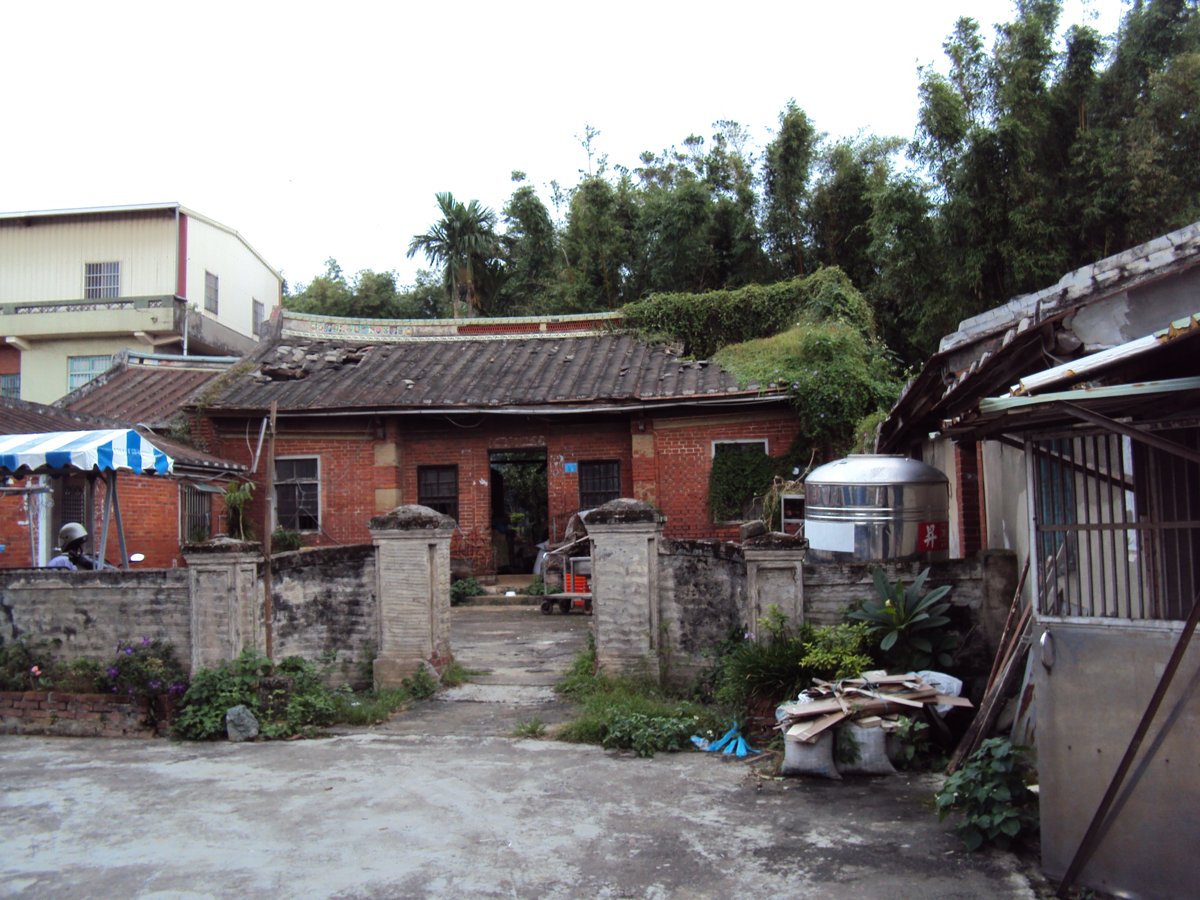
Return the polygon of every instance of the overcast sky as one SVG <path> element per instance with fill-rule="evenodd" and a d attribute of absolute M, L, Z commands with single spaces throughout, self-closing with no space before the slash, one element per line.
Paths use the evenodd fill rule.
<path fill-rule="evenodd" d="M 409 240 L 437 220 L 436 191 L 500 209 L 512 192 L 511 171 L 521 169 L 547 198 L 550 180 L 572 187 L 588 162 L 579 140 L 588 124 L 600 132 L 594 146 L 613 163 L 634 167 L 642 150 L 662 151 L 694 133 L 710 138 L 712 122 L 730 118 L 748 128 L 758 150 L 769 140 L 790 97 L 831 137 L 870 133 L 911 137 L 916 126 L 918 65 L 946 66 L 941 46 L 959 14 L 978 19 L 990 44 L 993 24 L 1012 19 L 1013 0 L 889 0 L 702 3 L 443 2 L 434 4 L 267 2 L 133 3 L 6 3 L 0 53 L 7 81 L 0 138 L 0 211 L 19 211 L 177 201 L 242 233 L 294 285 L 312 280 L 332 255 L 349 275 L 362 269 L 396 270 L 406 284 L 425 260 L 405 258 Z M 1067 0 L 1063 26 L 1085 21 L 1106 35 L 1116 31 L 1123 0 Z"/>

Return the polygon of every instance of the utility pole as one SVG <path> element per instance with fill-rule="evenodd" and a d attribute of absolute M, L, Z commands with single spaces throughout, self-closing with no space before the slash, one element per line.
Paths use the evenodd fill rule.
<path fill-rule="evenodd" d="M 262 526 L 264 563 L 263 568 L 263 579 L 264 591 L 263 608 L 265 635 L 265 650 L 267 658 L 273 660 L 273 590 L 272 567 L 272 539 L 274 519 L 274 446 L 276 429 L 277 401 L 271 402 L 267 432 L 267 451 L 265 465 L 264 513 Z"/>

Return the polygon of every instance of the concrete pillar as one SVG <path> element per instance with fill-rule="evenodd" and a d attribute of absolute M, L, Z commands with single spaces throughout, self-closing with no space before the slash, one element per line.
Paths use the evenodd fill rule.
<path fill-rule="evenodd" d="M 593 544 L 592 559 L 593 624 L 598 668 L 618 673 L 645 671 L 658 676 L 662 640 L 657 577 L 658 547 L 662 537 L 662 516 L 653 506 L 636 500 L 618 499 L 605 504 L 588 514 L 585 523 Z"/>
<path fill-rule="evenodd" d="M 186 545 L 183 552 L 187 566 L 191 616 L 191 665 L 193 672 L 202 667 L 212 667 L 235 658 L 246 648 L 262 651 L 265 647 L 262 614 L 262 594 L 258 568 L 262 561 L 259 543 L 233 540 L 218 540 L 204 544 Z"/>
<path fill-rule="evenodd" d="M 803 565 L 808 542 L 790 535 L 769 534 L 744 542 L 743 549 L 747 572 L 746 606 L 745 617 L 749 632 L 758 639 L 758 623 L 772 605 L 777 606 L 792 626 L 798 626 L 805 621 Z"/>
<path fill-rule="evenodd" d="M 376 552 L 377 591 L 379 615 L 378 655 L 373 664 L 376 689 L 395 687 L 426 663 L 440 673 L 452 660 L 450 645 L 450 544 L 455 524 L 453 519 L 424 506 L 405 505 L 370 520 L 369 526 Z"/>

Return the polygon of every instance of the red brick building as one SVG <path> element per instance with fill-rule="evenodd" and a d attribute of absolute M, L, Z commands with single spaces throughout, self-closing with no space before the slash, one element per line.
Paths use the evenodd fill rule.
<path fill-rule="evenodd" d="M 532 319 L 395 322 L 342 319 L 288 313 L 277 324 L 277 336 L 205 398 L 203 413 L 212 451 L 252 468 L 271 443 L 265 425 L 275 407 L 273 491 L 267 491 L 265 467 L 258 465 L 252 516 L 264 522 L 266 498 L 275 500 L 274 522 L 313 544 L 367 541 L 369 517 L 402 504 L 421 503 L 452 515 L 459 524 L 453 548 L 454 556 L 470 560 L 477 574 L 526 570 L 539 541 L 559 542 L 573 513 L 621 496 L 649 501 L 667 515 L 666 536 L 682 538 L 732 538 L 739 522 L 714 522 L 708 510 L 708 479 L 714 455 L 722 444 L 752 445 L 778 458 L 789 449 L 800 424 L 783 390 L 738 385 L 732 375 L 705 361 L 684 360 L 665 347 L 648 345 L 616 329 L 620 320 L 613 314 Z"/>

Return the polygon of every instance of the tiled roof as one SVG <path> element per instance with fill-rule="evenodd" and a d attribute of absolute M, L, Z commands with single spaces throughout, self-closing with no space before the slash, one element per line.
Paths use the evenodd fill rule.
<path fill-rule="evenodd" d="M 157 428 L 165 427 L 194 395 L 222 373 L 227 367 L 194 368 L 172 365 L 119 365 L 58 401 L 58 405 L 77 413 L 106 417 Z"/>
<path fill-rule="evenodd" d="M 469 337 L 426 337 L 384 341 L 290 337 L 285 336 L 253 357 L 254 368 L 236 377 L 205 404 L 209 410 L 262 410 L 275 401 L 280 410 L 336 411 L 359 409 L 386 410 L 504 410 L 553 407 L 596 409 L 776 395 L 782 391 L 760 391 L 756 384 L 740 388 L 732 374 L 707 361 L 685 360 L 664 347 L 648 345 L 627 334 L 611 333 L 564 336 L 531 333 L 474 339 Z"/>

